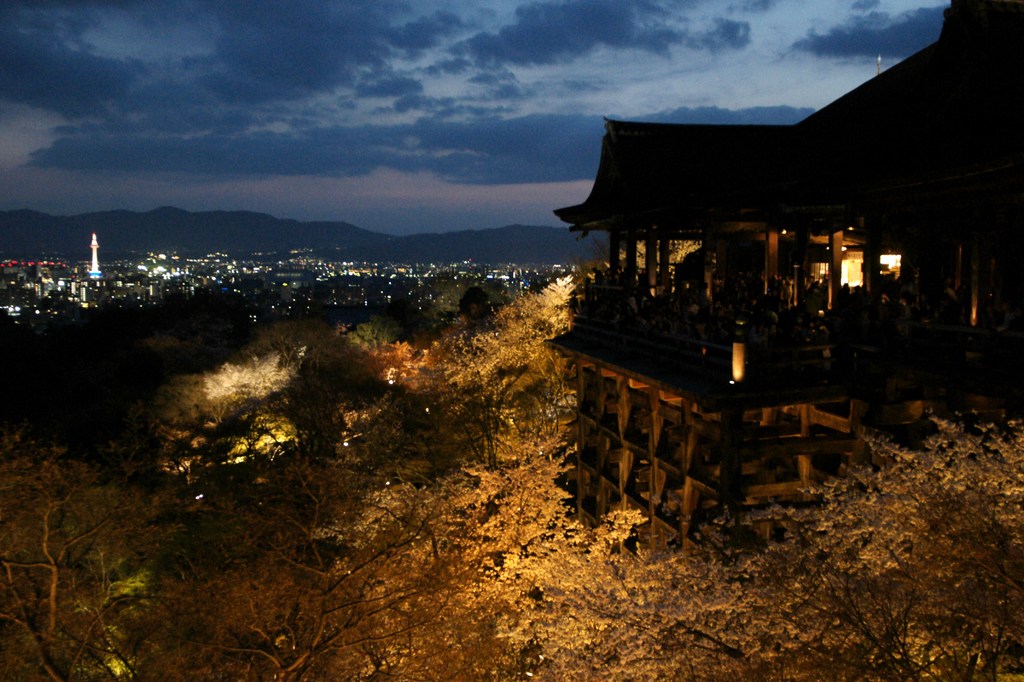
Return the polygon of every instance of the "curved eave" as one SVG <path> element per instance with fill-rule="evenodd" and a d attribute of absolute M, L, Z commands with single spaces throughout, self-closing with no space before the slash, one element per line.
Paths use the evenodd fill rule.
<path fill-rule="evenodd" d="M 607 122 L 599 169 L 590 196 L 581 204 L 556 210 L 554 214 L 577 230 L 614 230 L 683 220 L 722 211 L 754 209 L 769 212 L 775 207 L 891 206 L 916 202 L 937 207 L 987 200 L 1012 201 L 1021 195 L 1015 184 L 1022 183 L 1024 151 L 1024 68 L 1024 2 L 953 3 L 939 40 L 793 126 L 712 126 Z"/>
<path fill-rule="evenodd" d="M 762 194 L 765 187 L 781 185 L 779 178 L 791 178 L 796 140 L 791 126 L 682 125 L 607 121 L 602 144 L 601 162 L 589 197 L 581 204 L 554 210 L 555 215 L 576 230 L 616 230 L 661 220 L 676 220 L 707 207 L 743 204 L 743 195 Z"/>

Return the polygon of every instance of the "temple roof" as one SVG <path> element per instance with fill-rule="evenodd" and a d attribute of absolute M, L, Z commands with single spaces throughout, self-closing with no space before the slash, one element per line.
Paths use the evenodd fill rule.
<path fill-rule="evenodd" d="M 608 120 L 602 146 L 601 163 L 592 193 L 583 205 L 556 211 L 560 218 L 569 222 L 582 223 L 622 216 L 658 221 L 660 213 L 678 212 L 686 207 L 707 206 L 726 201 L 734 192 L 749 192 L 756 187 L 778 184 L 791 163 L 787 150 L 791 148 L 795 130 L 792 126 L 675 125 L 621 122 Z"/>
<path fill-rule="evenodd" d="M 607 121 L 600 165 L 591 194 L 584 203 L 554 211 L 562 220 L 582 229 L 618 229 L 626 226 L 681 221 L 706 210 L 763 208 L 784 205 L 813 206 L 842 205 L 865 206 L 886 202 L 931 201 L 954 194 L 1021 192 L 1019 179 L 1024 165 L 1024 0 L 956 0 L 948 11 L 939 40 L 793 126 L 676 125 Z"/>

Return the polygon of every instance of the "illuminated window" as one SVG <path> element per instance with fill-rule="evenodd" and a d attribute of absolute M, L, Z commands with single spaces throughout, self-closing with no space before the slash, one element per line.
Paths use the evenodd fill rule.
<path fill-rule="evenodd" d="M 812 281 L 819 281 L 823 280 L 828 276 L 829 264 L 824 262 L 812 262 L 808 264 L 807 274 Z"/>
<path fill-rule="evenodd" d="M 901 254 L 882 254 L 879 259 L 882 275 L 891 275 L 897 279 L 899 278 L 901 266 Z"/>
<path fill-rule="evenodd" d="M 842 263 L 841 278 L 841 284 L 848 284 L 851 288 L 863 285 L 863 252 L 858 251 L 846 250 Z"/>

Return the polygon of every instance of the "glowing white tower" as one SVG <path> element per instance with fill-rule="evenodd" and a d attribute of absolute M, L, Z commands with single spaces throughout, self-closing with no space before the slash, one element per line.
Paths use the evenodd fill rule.
<path fill-rule="evenodd" d="M 91 266 L 88 274 L 90 277 L 97 278 L 101 277 L 98 261 L 98 249 L 99 247 L 96 234 L 92 232 L 91 251 L 92 251 Z"/>

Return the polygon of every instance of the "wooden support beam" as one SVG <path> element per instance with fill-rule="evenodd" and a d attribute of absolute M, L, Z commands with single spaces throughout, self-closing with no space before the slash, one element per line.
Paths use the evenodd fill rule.
<path fill-rule="evenodd" d="M 798 406 L 801 427 L 800 432 L 801 436 L 806 437 L 810 437 L 812 423 L 810 417 L 811 404 L 802 404 Z"/>
<path fill-rule="evenodd" d="M 690 423 L 691 431 L 695 432 L 701 437 L 712 443 L 720 441 L 724 430 L 720 422 L 710 421 L 706 419 L 693 419 Z"/>
<path fill-rule="evenodd" d="M 806 274 L 806 263 L 808 255 L 808 247 L 810 239 L 809 220 L 805 215 L 796 219 L 796 234 L 793 255 L 793 298 L 792 305 L 796 307 L 803 307 L 804 303 L 805 280 Z"/>
<path fill-rule="evenodd" d="M 831 254 L 829 279 L 828 298 L 828 307 L 830 310 L 834 309 L 838 301 L 838 297 L 841 287 L 841 279 L 843 256 L 843 228 L 834 231 L 830 234 L 829 245 Z"/>
<path fill-rule="evenodd" d="M 769 441 L 747 442 L 739 445 L 739 452 L 744 459 L 750 459 L 768 457 L 781 457 L 798 454 L 820 455 L 833 454 L 848 454 L 854 451 L 859 441 L 857 438 L 782 438 Z"/>
<path fill-rule="evenodd" d="M 631 286 L 636 284 L 637 274 L 637 235 L 635 231 L 629 230 L 626 236 L 626 253 L 624 267 L 624 272 L 627 284 Z"/>
<path fill-rule="evenodd" d="M 811 482 L 813 469 L 812 462 L 812 457 L 809 455 L 804 454 L 796 456 L 797 468 L 801 484 L 803 484 L 806 488 Z"/>
<path fill-rule="evenodd" d="M 617 421 L 619 436 L 621 440 L 625 440 L 628 427 L 631 410 L 631 402 L 627 377 L 619 376 L 616 381 L 617 403 Z"/>
<path fill-rule="evenodd" d="M 648 232 L 645 244 L 645 263 L 646 281 L 641 284 L 653 295 L 657 295 L 658 275 L 658 240 L 653 230 Z"/>
<path fill-rule="evenodd" d="M 765 273 L 764 284 L 764 293 L 767 295 L 772 279 L 778 275 L 779 263 L 779 227 L 772 225 L 766 227 L 765 238 L 765 260 L 764 269 Z"/>
<path fill-rule="evenodd" d="M 745 497 L 744 503 L 748 505 L 762 504 L 770 498 L 785 497 L 798 497 L 802 495 L 801 490 L 804 486 L 800 480 L 787 482 L 746 486 L 744 490 Z"/>
<path fill-rule="evenodd" d="M 693 493 L 706 498 L 718 501 L 719 497 L 718 491 L 714 488 L 691 476 L 688 476 L 685 482 L 684 492 L 687 489 L 692 489 Z M 695 499 L 692 507 L 686 504 L 684 498 L 684 510 L 688 514 L 692 514 L 696 507 L 697 500 Z"/>
<path fill-rule="evenodd" d="M 770 426 L 778 423 L 779 413 L 779 409 L 776 407 L 766 407 L 761 409 L 760 426 Z"/>
<path fill-rule="evenodd" d="M 720 439 L 715 445 L 713 449 L 719 461 L 719 468 L 718 487 L 720 498 L 728 510 L 733 514 L 737 513 L 740 500 L 741 459 L 737 439 L 741 424 L 742 416 L 741 412 L 737 410 L 727 410 L 722 413 L 723 426 Z"/>
<path fill-rule="evenodd" d="M 609 232 L 609 272 L 614 283 L 615 279 L 620 271 L 620 252 L 621 248 L 619 231 L 613 230 Z"/>
<path fill-rule="evenodd" d="M 661 403 L 658 410 L 662 419 L 674 424 L 678 424 L 684 421 L 685 418 L 682 411 L 678 408 L 664 403 Z"/>
<path fill-rule="evenodd" d="M 810 406 L 809 419 L 811 424 L 821 425 L 836 431 L 847 433 L 851 433 L 851 420 L 849 416 L 845 417 L 821 410 L 812 405 Z"/>
<path fill-rule="evenodd" d="M 729 240 L 725 239 L 719 239 L 715 242 L 716 254 L 716 271 L 719 275 L 724 277 L 728 272 L 728 254 Z"/>
<path fill-rule="evenodd" d="M 651 486 L 652 484 L 652 498 L 656 501 L 661 499 L 667 479 L 667 474 L 663 467 L 657 459 L 653 464 L 652 477 Z M 652 509 L 652 512 L 657 511 Z"/>
<path fill-rule="evenodd" d="M 659 267 L 658 284 L 660 292 L 666 293 L 671 291 L 672 282 L 671 263 L 671 239 L 664 237 L 659 240 L 659 248 L 658 263 Z"/>
<path fill-rule="evenodd" d="M 649 438 L 649 444 L 648 448 L 650 456 L 654 457 L 661 439 L 664 425 L 664 419 L 660 409 L 660 391 L 656 388 L 648 388 L 648 394 L 651 420 Z"/>
<path fill-rule="evenodd" d="M 702 250 L 704 258 L 704 269 L 703 284 L 704 288 L 703 292 L 709 305 L 713 302 L 714 295 L 713 286 L 716 268 L 715 252 L 710 246 L 709 235 L 705 234 L 702 244 Z"/>
<path fill-rule="evenodd" d="M 882 223 L 879 217 L 872 216 L 860 219 L 860 229 L 867 234 L 864 250 L 862 269 L 863 285 L 866 291 L 876 299 L 881 285 L 880 258 L 882 254 Z"/>
<path fill-rule="evenodd" d="M 695 427 L 695 420 L 692 412 L 687 411 L 687 426 L 686 439 L 684 445 L 682 468 L 684 474 L 689 474 L 696 464 L 697 452 L 699 441 L 699 431 Z"/>

